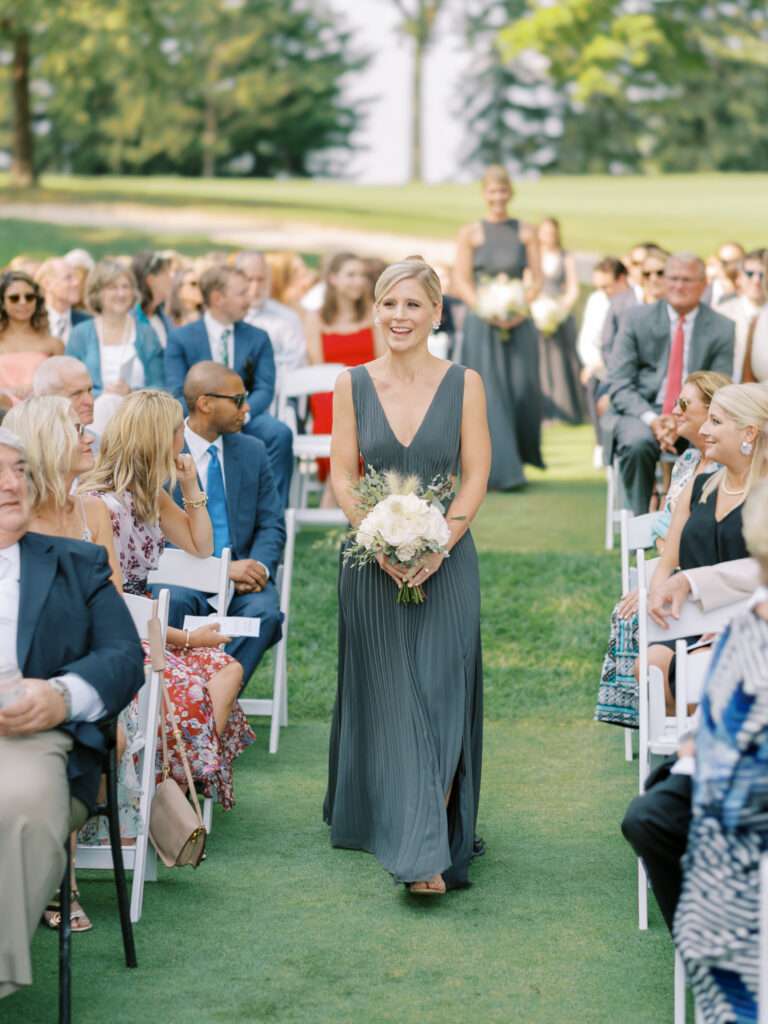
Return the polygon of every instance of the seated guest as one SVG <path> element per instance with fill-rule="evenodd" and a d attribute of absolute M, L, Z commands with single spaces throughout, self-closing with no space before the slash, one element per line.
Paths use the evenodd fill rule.
<path fill-rule="evenodd" d="M 93 385 L 87 369 L 80 360 L 65 355 L 51 357 L 38 367 L 33 378 L 33 394 L 40 397 L 48 395 L 64 397 L 70 401 L 78 422 L 87 428 L 92 426 L 94 419 L 94 408 Z M 93 441 L 93 432 L 87 431 Z"/>
<path fill-rule="evenodd" d="M 686 738 L 681 745 L 677 761 L 666 762 L 653 772 L 646 783 L 645 792 L 632 800 L 622 822 L 622 832 L 637 854 L 643 858 L 658 903 L 668 927 L 672 930 L 683 880 L 681 859 L 685 854 L 691 819 L 693 756 L 699 761 L 699 743 Z M 740 576 L 745 587 L 748 579 L 765 585 L 768 568 L 768 548 L 764 527 L 768 519 L 768 490 L 763 482 L 755 488 L 745 502 L 744 526 L 748 547 L 755 557 L 696 570 L 695 575 L 702 590 L 728 597 L 733 600 L 733 582 Z M 736 620 L 719 641 L 704 690 L 703 700 L 711 718 L 707 728 L 712 726 L 711 697 L 719 688 L 720 673 L 724 670 L 728 679 L 734 664 L 734 655 L 750 653 L 753 659 L 759 658 L 766 648 L 765 637 L 757 644 L 746 642 L 738 624 L 752 616 L 763 618 L 762 591 L 756 595 L 757 601 L 754 611 Z M 674 616 L 675 599 L 669 608 L 659 610 L 661 615 Z M 728 702 L 719 701 L 716 713 L 718 720 Z M 764 666 L 761 675 L 762 686 L 768 678 L 768 668 Z M 716 578 L 727 574 L 727 583 L 723 588 Z M 702 731 L 704 715 L 700 714 L 697 735 Z M 721 923 L 729 917 L 727 913 L 720 916 Z M 742 698 L 743 706 L 748 708 L 750 703 Z M 719 856 L 709 864 L 722 862 Z M 740 589 L 737 600 L 745 595 Z M 732 720 L 741 723 L 742 716 Z"/>
<path fill-rule="evenodd" d="M 646 305 L 654 303 L 666 297 L 666 264 L 670 256 L 670 252 L 655 246 L 648 249 L 641 267 L 641 275 L 643 286 L 641 302 Z"/>
<path fill-rule="evenodd" d="M 629 282 L 638 303 L 643 303 L 644 281 L 641 271 L 649 250 L 660 248 L 655 242 L 642 242 L 635 245 L 623 260 L 629 275 Z"/>
<path fill-rule="evenodd" d="M 737 292 L 721 303 L 717 310 L 735 323 L 734 364 L 733 374 L 735 382 L 757 380 L 751 372 L 751 352 L 755 323 L 760 313 L 766 306 L 768 295 L 766 288 L 766 270 L 761 250 L 756 250 L 746 255 L 740 265 L 737 278 Z"/>
<path fill-rule="evenodd" d="M 293 470 L 292 433 L 288 426 L 272 417 L 268 411 L 275 394 L 275 362 L 271 344 L 266 332 L 243 321 L 249 306 L 248 283 L 242 272 L 233 267 L 218 265 L 210 268 L 201 276 L 200 285 L 206 309 L 202 319 L 170 332 L 165 357 L 168 388 L 179 400 L 183 399 L 184 380 L 190 368 L 200 361 L 215 361 L 239 374 L 246 387 L 249 418 L 243 428 L 246 433 L 261 440 L 266 447 L 275 482 L 283 507 L 287 504 L 289 487 Z"/>
<path fill-rule="evenodd" d="M 719 307 L 722 302 L 727 301 L 737 293 L 737 279 L 739 266 L 745 255 L 745 249 L 740 243 L 731 241 L 722 244 L 718 249 L 715 261 L 715 271 L 711 282 L 702 300 L 714 308 Z"/>
<path fill-rule="evenodd" d="M 131 270 L 114 260 L 102 260 L 94 269 L 87 280 L 87 302 L 95 317 L 73 328 L 65 353 L 84 362 L 93 383 L 95 396 L 94 425 L 96 433 L 101 434 L 110 418 L 130 391 L 145 387 L 163 387 L 165 383 L 162 349 L 155 333 L 148 325 L 139 323 L 131 315 L 138 296 L 135 278 Z"/>
<path fill-rule="evenodd" d="M 73 305 L 80 310 L 84 310 L 85 302 L 86 281 L 89 273 L 95 268 L 95 261 L 88 251 L 79 247 L 66 253 L 63 258 L 67 264 L 74 269 L 78 277 L 80 287 L 77 300 Z"/>
<path fill-rule="evenodd" d="M 316 272 L 309 268 L 300 254 L 288 251 L 266 253 L 266 259 L 270 268 L 271 288 L 271 297 L 294 311 L 303 319 L 304 313 L 312 308 L 318 308 L 322 300 L 322 295 L 317 305 L 305 305 L 305 300 L 317 292 L 318 287 L 323 290 Z"/>
<path fill-rule="evenodd" d="M 607 386 L 605 382 L 606 368 L 624 312 L 637 303 L 634 291 L 630 285 L 625 265 L 617 258 L 607 257 L 594 268 L 593 279 L 597 290 L 593 295 L 602 297 L 606 302 L 599 304 L 601 319 L 599 325 L 594 309 L 585 309 L 584 318 L 577 346 L 577 351 L 582 362 L 581 380 L 587 390 L 588 405 L 594 422 L 607 406 Z M 590 341 L 584 331 L 589 325 L 589 317 L 594 317 L 594 336 Z"/>
<path fill-rule="evenodd" d="M 243 272 L 248 282 L 250 306 L 244 319 L 248 323 L 265 331 L 269 336 L 272 346 L 277 368 L 294 369 L 306 363 L 306 342 L 302 321 L 295 311 L 270 297 L 271 283 L 269 265 L 261 252 L 248 251 L 239 253 L 235 260 L 235 267 Z"/>
<path fill-rule="evenodd" d="M 63 354 L 64 348 L 63 343 L 49 333 L 45 303 L 41 290 L 31 277 L 20 271 L 7 271 L 0 279 L 0 389 L 16 400 L 23 399 L 31 392 L 32 377 L 38 366 L 49 356 Z"/>
<path fill-rule="evenodd" d="M 180 327 L 199 319 L 203 315 L 204 305 L 198 282 L 198 273 L 194 267 L 189 267 L 176 272 L 172 280 L 168 304 L 168 312 L 173 327 Z"/>
<path fill-rule="evenodd" d="M 760 861 L 766 850 L 765 767 L 768 756 L 768 507 L 768 489 L 761 484 L 746 501 L 743 524 L 748 547 L 761 564 L 763 587 L 755 594 L 752 609 L 731 622 L 718 643 L 704 691 L 699 724 L 696 734 L 692 817 L 683 867 L 683 885 L 674 923 L 674 936 L 698 1005 L 707 1020 L 757 1021 L 760 965 Z"/>
<path fill-rule="evenodd" d="M 622 597 L 612 612 L 608 647 L 602 666 L 595 720 L 636 728 L 638 723 L 639 703 L 635 668 L 639 652 L 638 641 L 637 590 Z M 713 472 L 719 466 L 703 455 L 704 440 L 700 431 L 709 414 L 710 404 L 717 390 L 729 383 L 729 378 L 721 374 L 701 370 L 686 379 L 674 410 L 677 434 L 691 444 L 678 458 L 673 468 L 671 484 L 653 531 L 659 545 L 668 532 L 672 514 L 679 497 L 694 477 Z"/>
<path fill-rule="evenodd" d="M 115 715 L 124 708 L 145 681 L 140 643 L 127 608 L 111 583 L 106 552 L 98 546 L 28 532 L 30 512 L 23 448 L 14 435 L 0 427 L 0 591 L 5 610 L 0 625 L 3 653 L 16 652 L 22 681 L 19 696 L 0 707 L 0 872 L 0 998 L 32 982 L 30 942 L 45 905 L 62 880 L 65 864 L 64 842 L 73 825 L 81 825 L 96 802 L 104 740 L 94 723 Z"/>
<path fill-rule="evenodd" d="M 192 366 L 183 385 L 189 414 L 184 430 L 184 451 L 190 453 L 207 496 L 214 535 L 214 554 L 218 556 L 224 547 L 230 547 L 232 554 L 230 573 L 235 592 L 226 611 L 227 615 L 260 618 L 260 635 L 256 638 L 236 638 L 227 644 L 225 650 L 243 666 L 243 679 L 247 683 L 266 650 L 281 638 L 281 616 L 278 592 L 274 582 L 285 539 L 283 507 L 277 495 L 265 449 L 260 441 L 242 433 L 246 392 L 240 376 L 218 363 L 205 361 Z M 185 615 L 206 615 L 211 611 L 206 595 L 186 588 L 172 587 L 170 624 L 180 626 Z M 178 487 L 174 494 L 178 504 L 184 501 Z"/>
<path fill-rule="evenodd" d="M 173 258 L 170 253 L 146 251 L 135 254 L 132 259 L 131 264 L 139 292 L 140 298 L 135 311 L 138 322 L 151 327 L 163 348 L 166 347 L 168 333 L 174 326 L 165 310 L 165 304 L 168 302 L 173 275 Z"/>
<path fill-rule="evenodd" d="M 73 327 L 90 318 L 88 314 L 74 307 L 80 302 L 81 287 L 80 278 L 75 268 L 61 258 L 50 258 L 43 263 L 37 275 L 37 282 L 43 291 L 48 317 L 49 329 L 52 335 L 66 345 Z"/>
<path fill-rule="evenodd" d="M 701 429 L 705 458 L 718 463 L 722 467 L 709 477 L 695 477 L 682 493 L 674 510 L 665 548 L 650 585 L 649 607 L 656 607 L 656 594 L 674 572 L 748 557 L 743 538 L 741 518 L 743 502 L 753 487 L 768 474 L 767 442 L 765 430 L 768 425 L 768 384 L 741 384 L 720 388 L 712 399 L 708 417 Z M 659 667 L 664 677 L 668 710 L 673 711 L 674 703 L 670 672 L 673 663 L 674 643 L 651 645 L 648 654 L 649 665 Z"/>
<path fill-rule="evenodd" d="M 166 540 L 197 557 L 207 557 L 213 551 L 213 534 L 205 496 L 201 493 L 191 457 L 181 454 L 184 436 L 182 409 L 177 401 L 163 391 L 140 390 L 127 397 L 103 434 L 96 468 L 81 479 L 79 491 L 97 496 L 109 509 L 114 542 L 125 592 L 146 595 L 148 573 L 158 565 Z M 206 796 L 215 788 L 217 799 L 226 810 L 234 804 L 232 761 L 255 739 L 236 700 L 244 678 L 240 665 L 219 647 L 229 639 L 221 635 L 216 624 L 192 631 L 168 628 L 165 677 L 181 720 L 189 726 L 183 731 L 194 780 L 201 782 Z M 183 767 L 170 729 L 168 739 L 173 776 L 185 786 Z M 163 486 L 169 480 L 172 487 L 178 481 L 183 509 L 176 505 Z"/>
<path fill-rule="evenodd" d="M 610 435 L 609 449 L 618 455 L 623 483 L 632 511 L 637 515 L 647 513 L 652 495 L 655 467 L 661 451 L 672 451 L 677 439 L 671 414 L 686 375 L 699 369 L 730 373 L 733 361 L 733 323 L 699 302 L 705 287 L 704 264 L 697 256 L 679 254 L 670 258 L 666 267 L 667 299 L 629 310 L 622 333 L 616 344 L 608 372 L 611 411 L 604 418 L 606 430 Z"/>

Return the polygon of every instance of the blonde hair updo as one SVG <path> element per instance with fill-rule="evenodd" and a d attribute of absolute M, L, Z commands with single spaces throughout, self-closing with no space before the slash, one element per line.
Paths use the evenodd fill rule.
<path fill-rule="evenodd" d="M 442 302 L 442 293 L 439 278 L 435 270 L 422 259 L 414 257 L 388 266 L 379 277 L 376 283 L 374 293 L 374 301 L 378 305 L 393 287 L 405 280 L 416 280 L 423 289 L 434 306 L 439 306 Z"/>

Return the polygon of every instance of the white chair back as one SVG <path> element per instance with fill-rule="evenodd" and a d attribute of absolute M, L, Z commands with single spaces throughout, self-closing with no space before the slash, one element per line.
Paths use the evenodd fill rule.
<path fill-rule="evenodd" d="M 637 558 L 639 552 L 654 548 L 653 526 L 660 520 L 660 513 L 651 513 L 641 516 L 633 516 L 630 510 L 624 509 L 620 513 L 621 535 L 621 569 L 622 595 L 627 594 L 633 585 L 630 574 L 632 553 L 634 552 Z"/>
<path fill-rule="evenodd" d="M 146 669 L 146 682 L 139 692 L 139 731 L 136 741 L 139 758 L 139 774 L 141 791 L 139 806 L 140 827 L 133 845 L 123 845 L 122 852 L 125 867 L 133 871 L 131 890 L 130 917 L 132 922 L 138 922 L 142 914 L 144 882 L 157 879 L 156 855 L 149 843 L 149 819 L 155 788 L 156 762 L 161 696 L 161 673 L 154 670 L 148 665 Z M 124 599 L 141 639 L 148 640 L 148 624 L 154 613 L 154 601 L 149 598 L 125 594 Z M 78 867 L 96 869 L 113 869 L 110 847 L 79 844 L 77 850 Z M 166 636 L 170 596 L 168 589 L 161 589 L 157 601 L 157 612 L 163 644 Z"/>
<path fill-rule="evenodd" d="M 148 578 L 149 583 L 186 587 L 209 594 L 216 594 L 219 601 L 218 610 L 219 614 L 226 614 L 229 596 L 229 575 L 231 552 L 229 548 L 224 548 L 220 557 L 198 558 L 180 549 L 165 547 L 157 568 L 150 571 Z"/>

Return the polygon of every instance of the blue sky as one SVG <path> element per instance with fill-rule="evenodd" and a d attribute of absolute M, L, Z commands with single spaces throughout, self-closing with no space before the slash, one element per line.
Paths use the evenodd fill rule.
<path fill-rule="evenodd" d="M 355 95 L 373 97 L 366 125 L 358 140 L 368 148 L 353 158 L 350 171 L 359 181 L 397 183 L 408 179 L 409 92 L 411 68 L 409 44 L 396 34 L 397 13 L 391 0 L 328 0 L 331 6 L 353 28 L 361 46 L 374 54 L 368 69 L 356 77 L 349 90 Z M 463 128 L 455 114 L 461 73 L 467 62 L 450 11 L 441 23 L 437 43 L 428 56 L 425 71 L 425 117 L 424 168 L 426 180 L 433 181 L 451 179 L 460 174 L 459 159 Z"/>

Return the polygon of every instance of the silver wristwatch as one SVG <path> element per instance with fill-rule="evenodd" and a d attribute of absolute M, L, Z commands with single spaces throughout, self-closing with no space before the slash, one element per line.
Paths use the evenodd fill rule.
<path fill-rule="evenodd" d="M 70 690 L 66 683 L 61 678 L 55 677 L 48 680 L 48 684 L 51 688 L 62 696 L 65 704 L 65 716 L 64 721 L 71 721 L 72 715 L 72 702 Z"/>

